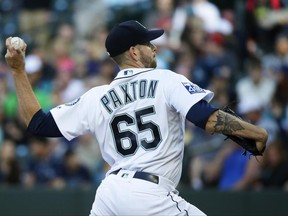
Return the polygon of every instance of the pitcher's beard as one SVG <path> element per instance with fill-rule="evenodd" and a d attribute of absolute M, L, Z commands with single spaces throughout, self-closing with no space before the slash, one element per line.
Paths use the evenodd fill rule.
<path fill-rule="evenodd" d="M 150 64 L 149 68 L 156 68 L 157 67 L 157 63 L 155 59 L 153 59 L 153 60 Z"/>
<path fill-rule="evenodd" d="M 145 68 L 156 68 L 157 66 L 157 62 L 155 57 L 153 56 L 148 56 L 143 53 L 141 53 L 141 59 L 140 59 Z"/>

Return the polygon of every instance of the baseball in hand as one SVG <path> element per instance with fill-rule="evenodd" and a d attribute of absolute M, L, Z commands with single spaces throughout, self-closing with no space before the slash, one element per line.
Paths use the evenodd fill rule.
<path fill-rule="evenodd" d="M 19 50 L 23 49 L 24 45 L 24 42 L 21 38 L 17 37 L 13 37 L 11 40 L 11 44 L 14 49 L 21 49 Z"/>

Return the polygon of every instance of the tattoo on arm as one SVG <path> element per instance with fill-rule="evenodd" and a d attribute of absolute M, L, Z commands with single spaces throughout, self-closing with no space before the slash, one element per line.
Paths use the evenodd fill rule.
<path fill-rule="evenodd" d="M 214 127 L 215 132 L 222 133 L 226 135 L 230 135 L 234 132 L 239 130 L 243 130 L 244 128 L 236 118 L 224 112 L 218 111 L 217 112 L 217 116 L 216 123 Z"/>

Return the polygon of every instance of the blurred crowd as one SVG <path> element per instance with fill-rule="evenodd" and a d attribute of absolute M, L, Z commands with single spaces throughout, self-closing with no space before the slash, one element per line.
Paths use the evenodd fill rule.
<path fill-rule="evenodd" d="M 33 136 L 28 133 L 19 113 L 14 85 L 4 59 L 5 51 L 5 39 L 9 36 L 18 36 L 24 39 L 28 46 L 26 58 L 26 70 L 33 89 L 44 111 L 48 111 L 59 104 L 72 102 L 89 89 L 95 86 L 110 83 L 119 70 L 106 53 L 104 42 L 109 31 L 114 24 L 130 19 L 138 20 L 149 28 L 164 28 L 166 34 L 152 42 L 157 46 L 158 67 L 168 69 L 183 75 L 201 87 L 212 90 L 215 94 L 212 104 L 221 108 L 229 104 L 244 120 L 267 129 L 269 136 L 266 151 L 263 157 L 251 157 L 238 146 L 221 135 L 208 134 L 187 121 L 185 137 L 185 152 L 181 183 L 191 186 L 191 190 L 200 190 L 208 188 L 215 188 L 221 190 L 262 190 L 272 188 L 288 190 L 288 24 L 288 0 L 239 0 L 235 1 L 213 0 L 51 0 L 0 0 L 0 18 L 1 28 L 0 33 L 2 58 L 0 60 L 0 186 L 47 187 L 57 188 L 70 187 L 86 187 L 97 185 L 103 178 L 109 167 L 102 159 L 95 136 L 87 134 L 69 142 L 63 138 L 46 138 Z"/>

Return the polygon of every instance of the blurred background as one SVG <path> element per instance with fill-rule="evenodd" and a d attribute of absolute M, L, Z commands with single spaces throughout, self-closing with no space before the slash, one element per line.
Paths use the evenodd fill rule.
<path fill-rule="evenodd" d="M 187 122 L 185 138 L 185 154 L 183 164 L 183 172 L 179 188 L 184 197 L 209 215 L 288 215 L 288 208 L 286 204 L 288 187 L 288 18 L 288 0 L 282 0 L 118 0 L 0 0 L 0 51 L 2 55 L 0 62 L 0 215 L 76 215 L 88 215 L 93 201 L 96 189 L 109 167 L 101 158 L 97 142 L 93 135 L 82 136 L 69 142 L 64 139 L 34 137 L 27 133 L 25 126 L 19 115 L 14 84 L 4 59 L 5 51 L 5 39 L 10 36 L 20 36 L 28 45 L 26 60 L 26 70 L 35 93 L 43 109 L 47 111 L 60 104 L 72 101 L 94 86 L 110 83 L 119 70 L 107 55 L 104 44 L 108 32 L 116 23 L 131 19 L 138 20 L 149 28 L 159 27 L 165 29 L 165 34 L 153 42 L 158 47 L 158 67 L 168 69 L 183 75 L 201 87 L 216 92 L 212 104 L 222 107 L 228 104 L 244 119 L 256 125 L 266 128 L 269 134 L 268 144 L 264 156 L 256 158 L 243 155 L 243 150 L 221 135 L 211 135 Z"/>

